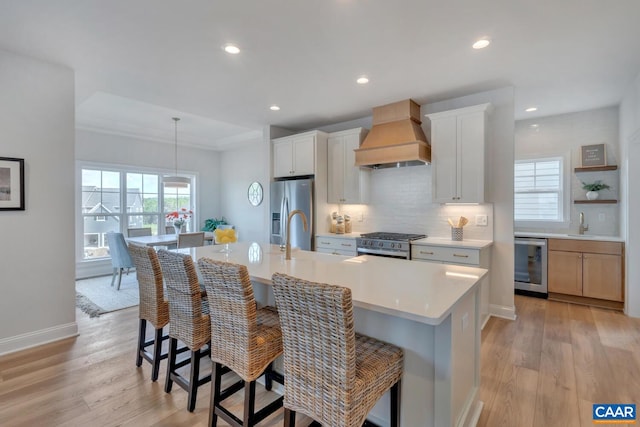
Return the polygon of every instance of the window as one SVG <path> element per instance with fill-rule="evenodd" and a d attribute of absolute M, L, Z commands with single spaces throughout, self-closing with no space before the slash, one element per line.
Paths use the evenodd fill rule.
<path fill-rule="evenodd" d="M 519 160 L 515 162 L 514 179 L 514 221 L 549 222 L 564 222 L 564 208 L 563 157 L 558 157 L 537 159 Z"/>
<path fill-rule="evenodd" d="M 171 225 L 165 218 L 166 213 L 182 208 L 194 210 L 193 185 L 178 189 L 162 189 L 162 173 L 144 172 L 112 168 L 104 168 L 99 167 L 82 167 L 81 172 L 81 212 L 83 219 L 83 260 L 108 257 L 106 233 L 112 231 L 126 233 L 127 228 L 151 227 L 153 235 L 164 234 L 166 225 Z M 187 224 L 188 229 L 194 225 Z M 190 177 L 193 183 L 195 177 Z"/>

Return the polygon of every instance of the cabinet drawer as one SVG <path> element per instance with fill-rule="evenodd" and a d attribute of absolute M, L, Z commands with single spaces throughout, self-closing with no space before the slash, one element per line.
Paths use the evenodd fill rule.
<path fill-rule="evenodd" d="M 619 242 L 598 241 L 584 240 L 556 239 L 548 239 L 548 244 L 549 250 L 554 250 L 572 252 L 582 252 L 617 255 L 622 255 L 623 249 L 623 244 Z"/>
<path fill-rule="evenodd" d="M 411 245 L 412 259 L 449 263 L 475 265 L 480 265 L 480 251 L 476 249 L 455 248 L 438 246 L 433 246 Z"/>
<path fill-rule="evenodd" d="M 316 238 L 316 249 L 318 252 L 331 253 L 337 252 L 342 255 L 357 256 L 356 243 L 355 238 L 340 238 L 326 237 L 322 236 Z"/>

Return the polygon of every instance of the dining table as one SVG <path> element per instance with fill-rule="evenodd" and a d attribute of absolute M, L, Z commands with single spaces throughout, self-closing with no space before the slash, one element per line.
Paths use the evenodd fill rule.
<path fill-rule="evenodd" d="M 126 238 L 126 242 L 131 242 L 136 244 L 149 246 L 153 247 L 160 246 L 175 246 L 177 243 L 177 234 L 161 234 L 163 235 L 142 236 L 130 237 Z M 212 244 L 215 242 L 214 232 L 205 232 L 204 238 L 206 243 L 208 242 Z"/>

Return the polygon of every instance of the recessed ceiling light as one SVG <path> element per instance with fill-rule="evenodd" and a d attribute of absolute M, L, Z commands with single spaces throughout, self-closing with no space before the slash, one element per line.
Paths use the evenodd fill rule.
<path fill-rule="evenodd" d="M 280 109 L 281 108 L 277 105 L 272 105 L 268 108 L 270 108 L 270 110 L 275 111 L 279 111 Z"/>
<path fill-rule="evenodd" d="M 476 41 L 472 46 L 475 49 L 482 49 L 487 47 L 491 43 L 490 39 L 486 38 L 484 38 Z"/>
<path fill-rule="evenodd" d="M 534 129 L 538 129 L 539 128 L 539 124 L 532 124 L 531 123 L 530 128 Z"/>
<path fill-rule="evenodd" d="M 228 44 L 224 46 L 225 53 L 226 52 L 230 54 L 236 54 L 240 53 L 240 49 L 235 45 L 231 44 Z"/>
<path fill-rule="evenodd" d="M 537 107 L 528 107 L 530 108 L 526 108 L 525 111 L 528 112 L 533 112 L 537 111 Z"/>
<path fill-rule="evenodd" d="M 368 77 L 364 76 L 361 76 L 355 81 L 359 84 L 363 85 L 368 83 L 369 81 Z"/>

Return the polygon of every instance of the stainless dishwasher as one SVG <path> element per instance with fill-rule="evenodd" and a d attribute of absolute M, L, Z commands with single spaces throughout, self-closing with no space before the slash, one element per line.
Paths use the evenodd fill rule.
<path fill-rule="evenodd" d="M 541 297 L 546 298 L 548 294 L 547 283 L 547 239 L 541 238 L 535 238 L 515 237 L 515 256 L 515 268 L 514 281 L 516 293 Z"/>

